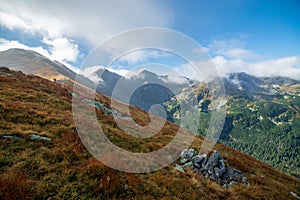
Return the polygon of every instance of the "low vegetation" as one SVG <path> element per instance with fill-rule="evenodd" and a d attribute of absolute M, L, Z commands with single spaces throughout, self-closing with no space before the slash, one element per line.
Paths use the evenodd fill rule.
<path fill-rule="evenodd" d="M 91 156 L 82 144 L 77 133 L 72 119 L 71 102 L 71 85 L 67 81 L 64 86 L 35 76 L 11 71 L 5 68 L 0 68 L 0 75 L 0 199 L 134 199 L 276 199 L 293 198 L 289 192 L 300 193 L 300 180 L 291 176 L 286 175 L 263 163 L 245 154 L 219 144 L 215 147 L 222 155 L 227 165 L 242 171 L 251 183 L 249 187 L 237 185 L 227 189 L 189 170 L 183 173 L 174 169 L 175 163 L 154 172 L 141 174 L 133 174 L 117 171 L 104 165 Z M 131 151 L 140 152 L 148 152 L 160 148 L 168 143 L 176 133 L 178 127 L 172 123 L 167 123 L 161 133 L 145 140 L 129 137 L 121 132 L 115 124 L 112 117 L 104 115 L 102 111 L 98 109 L 97 113 L 98 119 L 102 121 L 104 131 L 114 144 Z M 134 119 L 140 123 L 146 123 L 149 118 L 147 113 L 131 106 Z M 110 99 L 99 94 L 95 99 L 105 105 L 109 106 Z M 203 141 L 201 137 L 197 136 L 190 148 L 198 149 Z M 33 134 L 52 139 L 31 139 Z"/>

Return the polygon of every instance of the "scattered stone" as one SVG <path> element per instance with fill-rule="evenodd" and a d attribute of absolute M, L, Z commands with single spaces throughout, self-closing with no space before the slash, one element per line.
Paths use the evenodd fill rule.
<path fill-rule="evenodd" d="M 220 153 L 216 151 L 213 152 L 209 158 L 208 158 L 206 154 L 199 155 L 194 149 L 186 149 L 181 152 L 180 158 L 180 163 L 183 165 L 176 165 L 175 168 L 184 170 L 186 168 L 190 168 L 194 170 L 205 177 L 210 179 L 216 182 L 225 187 L 229 187 L 236 184 L 241 183 L 245 186 L 249 185 L 248 178 L 244 177 L 242 172 L 238 170 L 228 167 L 226 167 L 225 163 Z"/>
<path fill-rule="evenodd" d="M 109 108 L 103 104 L 99 102 L 94 100 L 85 99 L 82 101 L 94 107 L 99 110 L 103 110 L 105 116 L 114 116 L 115 120 L 116 119 L 131 120 L 131 118 L 127 116 L 123 116 L 122 114 L 117 111 L 110 108 Z"/>
<path fill-rule="evenodd" d="M 197 169 L 199 169 L 204 168 L 206 163 L 208 159 L 206 154 L 201 154 L 203 155 L 198 155 L 194 157 L 193 162 L 193 166 Z"/>
<path fill-rule="evenodd" d="M 188 162 L 182 165 L 182 166 L 184 169 L 187 168 L 191 168 L 193 165 L 192 161 L 190 162 Z"/>
<path fill-rule="evenodd" d="M 72 97 L 77 98 L 78 95 L 76 93 L 72 92 L 71 93 Z"/>
<path fill-rule="evenodd" d="M 35 140 L 40 140 L 51 141 L 51 138 L 45 136 L 41 136 L 34 134 L 33 133 L 30 137 L 30 139 Z"/>
<path fill-rule="evenodd" d="M 177 164 L 176 164 L 174 168 L 174 169 L 179 171 L 185 173 L 185 172 L 183 167 Z"/>
<path fill-rule="evenodd" d="M 5 135 L 4 134 L 3 138 L 8 139 L 14 139 L 18 140 L 21 138 L 17 136 Z"/>
<path fill-rule="evenodd" d="M 293 192 L 291 192 L 289 193 L 297 199 L 300 200 L 300 196 Z"/>
<path fill-rule="evenodd" d="M 195 156 L 197 156 L 197 152 L 193 149 L 187 149 L 183 150 L 180 156 L 181 158 L 180 162 L 183 164 L 188 162 L 192 161 Z"/>

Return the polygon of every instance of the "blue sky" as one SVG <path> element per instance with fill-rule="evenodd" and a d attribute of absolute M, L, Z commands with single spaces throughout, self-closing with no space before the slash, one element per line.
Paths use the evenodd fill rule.
<path fill-rule="evenodd" d="M 245 41 L 247 41 L 247 47 L 254 50 L 260 54 L 274 56 L 286 56 L 299 54 L 300 34 L 300 1 L 294 0 L 287 1 L 271 0 L 259 0 L 261 1 L 242 0 L 216 1 L 218 0 L 206 1 L 192 1 L 188 4 L 184 1 L 179 1 L 174 5 L 175 21 L 174 28 L 187 34 L 193 38 L 205 44 L 209 44 L 212 38 L 221 39 L 225 39 L 229 37 L 235 37 L 239 34 L 243 34 L 246 36 Z"/>
<path fill-rule="evenodd" d="M 283 1 L 275 0 L 233 0 L 219 1 L 215 0 L 173 1 L 169 0 L 165 1 L 145 1 L 133 0 L 129 2 L 115 0 L 111 1 L 63 1 L 6 1 L 0 1 L 0 51 L 15 47 L 34 50 L 54 60 L 58 60 L 76 71 L 80 71 L 81 64 L 93 48 L 114 35 L 134 28 L 151 27 L 159 27 L 173 29 L 186 35 L 195 40 L 205 48 L 218 68 L 223 73 L 242 71 L 261 76 L 266 75 L 275 76 L 279 75 L 288 76 L 300 80 L 300 1 L 296 0 Z M 160 57 L 151 52 L 133 54 L 115 71 L 122 73 L 128 71 L 132 67 L 151 61 L 155 58 L 157 62 L 167 65 L 181 73 L 192 76 L 193 72 L 186 69 L 186 65 L 171 57 L 166 56 Z"/>

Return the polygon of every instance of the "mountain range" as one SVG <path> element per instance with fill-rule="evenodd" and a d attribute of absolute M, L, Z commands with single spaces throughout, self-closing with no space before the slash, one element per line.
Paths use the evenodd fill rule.
<path fill-rule="evenodd" d="M 57 61 L 53 61 L 42 55 L 34 51 L 14 48 L 13 49 L 9 49 L 5 51 L 0 52 L 0 66 L 4 66 L 8 67 L 13 70 L 21 71 L 27 74 L 31 74 L 40 76 L 51 81 L 56 80 L 62 82 L 68 80 L 73 82 L 77 77 L 77 82 L 78 82 L 89 87 L 93 87 L 94 83 L 89 79 L 81 75 L 76 73 L 61 63 Z"/>
<path fill-rule="evenodd" d="M 298 81 L 282 77 L 257 77 L 244 73 L 232 73 L 222 78 L 227 95 L 227 106 L 225 124 L 219 140 L 215 148 L 222 154 L 227 165 L 242 171 L 249 180 L 250 187 L 237 185 L 230 189 L 224 188 L 192 171 L 180 172 L 172 168 L 176 163 L 149 174 L 128 174 L 111 169 L 94 159 L 81 142 L 72 119 L 72 102 L 73 84 L 78 84 L 83 87 L 93 88 L 97 82 L 97 92 L 94 100 L 85 99 L 86 105 L 96 109 L 96 114 L 107 137 L 115 144 L 129 151 L 147 153 L 161 148 L 171 141 L 179 127 L 175 124 L 180 124 L 180 101 L 187 101 L 192 97 L 196 97 L 199 103 L 200 127 L 191 148 L 197 149 L 203 142 L 211 115 L 210 93 L 206 83 L 192 81 L 184 77 L 176 77 L 182 81 L 171 81 L 173 77 L 162 76 L 146 70 L 141 70 L 129 77 L 124 77 L 102 68 L 93 73 L 94 79 L 81 76 L 79 83 L 74 82 L 77 74 L 63 65 L 31 51 L 18 49 L 11 49 L 0 53 L 0 65 L 9 67 L 0 69 L 0 114 L 0 197 L 20 199 L 33 198 L 38 199 L 61 198 L 113 198 L 117 199 L 132 198 L 162 198 L 173 197 L 193 199 L 273 199 L 294 198 L 300 193 L 299 168 L 300 114 L 300 85 Z M 136 86 L 140 86 L 129 100 L 135 121 L 146 124 L 149 122 L 149 115 L 145 110 L 149 111 L 152 104 L 160 104 L 166 108 L 168 119 L 160 133 L 144 140 L 123 134 L 113 119 L 112 113 L 121 112 L 110 107 L 111 97 L 126 102 L 122 97 L 125 93 L 114 96 L 114 86 L 121 84 L 120 91 L 128 92 Z M 127 117 L 121 119 L 126 123 Z M 293 177 L 282 172 L 293 175 Z"/>
<path fill-rule="evenodd" d="M 33 51 L 20 49 L 10 49 L 6 51 L 0 52 L 0 66 L 5 66 L 15 70 L 19 70 L 27 74 L 32 74 L 40 76 L 49 80 L 55 80 L 62 82 L 67 80 L 74 81 L 77 77 L 76 81 L 90 88 L 96 88 L 96 91 L 111 97 L 115 88 L 116 84 L 118 84 L 118 91 L 114 93 L 114 98 L 121 101 L 135 105 L 143 109 L 148 111 L 153 104 L 161 104 L 179 92 L 193 83 L 193 81 L 185 77 L 170 75 L 166 75 L 160 76 L 152 72 L 143 69 L 131 75 L 131 77 L 124 77 L 116 73 L 110 71 L 104 68 L 97 69 L 97 70 L 87 77 L 77 74 L 64 65 L 56 61 L 52 61 L 44 56 Z M 133 92 L 131 99 L 127 99 L 128 94 Z"/>
<path fill-rule="evenodd" d="M 244 73 L 232 73 L 222 78 L 227 96 L 226 113 L 225 124 L 218 142 L 225 144 L 248 154 L 285 172 L 300 177 L 300 154 L 300 129 L 300 81 L 295 80 L 283 77 L 257 77 Z M 168 119 L 178 124 L 181 122 L 181 115 L 180 102 L 187 101 L 194 96 L 199 100 L 200 123 L 201 125 L 198 130 L 199 133 L 205 136 L 207 131 L 210 120 L 211 113 L 210 108 L 212 107 L 210 94 L 206 83 L 200 83 L 188 88 L 164 103 L 165 107 L 168 111 Z"/>
<path fill-rule="evenodd" d="M 145 69 L 140 70 L 135 72 L 131 72 L 128 76 L 122 76 L 108 70 L 104 68 L 100 68 L 90 75 L 91 79 L 95 81 L 98 85 L 97 87 L 97 91 L 111 97 L 126 103 L 137 106 L 145 110 L 149 111 L 152 105 L 157 104 L 161 104 L 173 96 L 179 93 L 182 89 L 190 86 L 194 81 L 191 80 L 185 77 L 172 75 L 158 75 Z M 130 96 L 130 99 L 127 98 Z"/>

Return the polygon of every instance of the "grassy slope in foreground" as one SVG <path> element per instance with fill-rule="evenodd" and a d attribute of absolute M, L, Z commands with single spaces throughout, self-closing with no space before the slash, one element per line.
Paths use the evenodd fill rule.
<path fill-rule="evenodd" d="M 72 120 L 71 101 L 71 91 L 68 85 L 63 86 L 35 76 L 27 76 L 20 72 L 14 72 L 2 67 L 0 73 L 0 199 L 24 199 L 28 198 L 37 199 L 61 198 L 66 199 L 153 199 L 163 198 L 168 199 L 275 199 L 295 198 L 289 192 L 300 193 L 300 180 L 281 173 L 273 168 L 256 160 L 249 156 L 222 145 L 216 145 L 216 149 L 221 152 L 228 166 L 241 170 L 250 181 L 250 187 L 234 186 L 230 189 L 226 189 L 210 181 L 191 171 L 184 173 L 174 170 L 172 165 L 151 173 L 139 174 L 132 174 L 120 172 L 109 168 L 95 160 L 85 149 L 78 137 Z M 148 152 L 160 148 L 169 142 L 176 133 L 178 127 L 168 122 L 161 133 L 146 140 L 140 140 L 123 134 L 115 125 L 112 116 L 106 116 L 100 111 L 96 113 L 103 124 L 102 128 L 113 142 L 123 148 L 136 152 Z M 148 120 L 148 114 L 132 106 L 135 119 L 140 122 Z M 50 137 L 52 141 L 44 140 L 35 140 L 31 139 L 32 134 Z M 108 106 L 110 99 L 99 94 L 96 99 Z M 198 149 L 202 142 L 202 138 L 197 136 L 192 145 L 193 148 Z M 3 136 L 15 136 L 15 138 L 4 138 Z"/>

